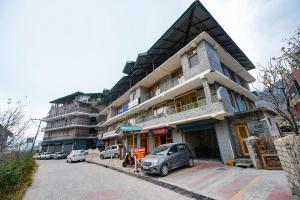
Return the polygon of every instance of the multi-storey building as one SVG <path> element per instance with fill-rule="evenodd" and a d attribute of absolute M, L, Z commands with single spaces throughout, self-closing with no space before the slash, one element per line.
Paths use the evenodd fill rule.
<path fill-rule="evenodd" d="M 195 157 L 219 158 L 225 163 L 230 159 L 249 155 L 245 140 L 251 135 L 272 134 L 278 135 L 278 131 L 274 121 L 273 113 L 263 109 L 256 109 L 254 103 L 256 96 L 251 93 L 248 85 L 256 80 L 248 71 L 255 68 L 253 64 L 204 7 L 199 1 L 195 1 L 184 13 L 159 39 L 146 53 L 139 54 L 136 60 L 127 62 L 123 70 L 126 76 L 122 77 L 110 91 L 109 96 L 111 103 L 99 114 L 107 114 L 107 120 L 103 123 L 99 123 L 98 126 L 104 128 L 105 132 L 99 136 L 108 145 L 118 143 L 122 143 L 127 150 L 131 150 L 135 147 L 144 147 L 148 153 L 161 144 L 172 142 L 184 142 L 189 146 Z"/>
<path fill-rule="evenodd" d="M 94 148 L 96 147 L 98 133 L 99 129 L 96 125 L 100 122 L 104 120 L 104 116 L 100 116 L 99 113 L 104 107 L 101 101 L 102 93 L 87 93 L 77 92 L 50 102 L 52 105 L 47 117 L 43 119 L 47 124 L 45 128 L 43 128 L 44 136 L 42 143 L 42 151 L 55 152 L 69 152 L 72 150 Z"/>

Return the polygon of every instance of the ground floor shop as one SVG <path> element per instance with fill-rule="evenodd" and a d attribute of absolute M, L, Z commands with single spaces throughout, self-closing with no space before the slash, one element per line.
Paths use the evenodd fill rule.
<path fill-rule="evenodd" d="M 63 140 L 47 141 L 43 141 L 41 145 L 42 145 L 42 152 L 62 152 L 69 153 L 73 150 L 92 149 L 96 148 L 97 140 L 97 138 L 89 138 L 87 139 L 71 139 Z"/>

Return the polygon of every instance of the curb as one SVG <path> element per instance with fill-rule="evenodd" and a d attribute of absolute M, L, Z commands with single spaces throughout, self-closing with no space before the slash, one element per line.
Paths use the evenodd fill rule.
<path fill-rule="evenodd" d="M 135 177 L 137 178 L 151 183 L 165 188 L 182 195 L 191 198 L 201 200 L 215 200 L 213 199 L 199 194 L 185 189 L 168 183 L 163 182 L 159 180 L 155 179 L 142 175 L 138 174 L 134 174 L 130 172 L 124 171 L 118 168 L 104 164 L 98 163 L 90 160 L 86 160 L 87 163 L 89 163 L 112 169 L 112 170 L 117 171 L 130 176 Z"/>

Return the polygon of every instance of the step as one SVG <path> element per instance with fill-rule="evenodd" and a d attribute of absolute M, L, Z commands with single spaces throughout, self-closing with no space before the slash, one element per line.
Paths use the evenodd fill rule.
<path fill-rule="evenodd" d="M 234 165 L 240 167 L 248 168 L 252 167 L 252 163 L 249 163 L 239 162 Z"/>
<path fill-rule="evenodd" d="M 236 158 L 238 159 L 234 159 L 235 163 L 252 163 L 251 159 L 249 158 Z"/>

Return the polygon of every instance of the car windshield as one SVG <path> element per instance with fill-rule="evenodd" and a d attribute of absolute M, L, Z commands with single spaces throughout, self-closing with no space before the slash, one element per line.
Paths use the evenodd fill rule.
<path fill-rule="evenodd" d="M 154 150 L 151 154 L 154 155 L 161 155 L 166 154 L 164 153 L 168 150 L 169 146 L 165 145 L 161 145 L 163 146 L 160 146 L 155 149 Z"/>

